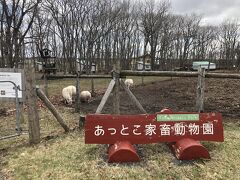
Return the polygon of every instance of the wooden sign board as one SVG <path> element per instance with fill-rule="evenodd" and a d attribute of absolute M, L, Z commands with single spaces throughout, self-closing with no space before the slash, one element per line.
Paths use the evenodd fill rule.
<path fill-rule="evenodd" d="M 85 127 L 85 144 L 113 144 L 119 141 L 128 141 L 133 144 L 145 144 L 163 142 L 175 142 L 183 138 L 190 138 L 195 140 L 204 141 L 216 141 L 221 142 L 224 140 L 223 133 L 222 117 L 220 113 L 174 113 L 166 114 L 163 113 L 159 114 L 154 114 L 150 115 L 146 114 L 138 115 L 120 115 L 98 114 L 90 114 L 86 116 Z"/>
<path fill-rule="evenodd" d="M 18 99 L 21 101 L 23 101 L 23 92 L 24 80 L 23 70 L 19 69 L 1 68 L 0 69 L 0 100 L 4 100 L 5 99 L 9 101 L 10 100 L 16 101 L 16 93 L 14 88 L 14 84 L 15 84 L 21 89 L 19 90 L 18 91 Z M 12 81 L 10 82 L 7 81 Z M 12 82 L 14 83 L 11 83 Z"/>

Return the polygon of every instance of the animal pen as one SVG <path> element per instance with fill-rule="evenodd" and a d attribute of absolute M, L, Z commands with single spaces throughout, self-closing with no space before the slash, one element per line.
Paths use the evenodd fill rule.
<path fill-rule="evenodd" d="M 212 73 L 206 73 L 204 68 L 199 67 L 198 72 L 183 72 L 161 71 L 119 71 L 119 64 L 112 74 L 113 78 L 110 83 L 97 109 L 95 114 L 89 114 L 86 116 L 85 133 L 85 143 L 90 144 L 109 144 L 108 149 L 108 162 L 115 162 L 119 163 L 124 162 L 136 162 L 141 160 L 134 147 L 133 144 L 144 144 L 162 142 L 168 142 L 169 147 L 178 159 L 185 160 L 204 158 L 209 159 L 210 157 L 208 150 L 198 141 L 217 141 L 222 142 L 224 139 L 223 133 L 222 116 L 218 113 L 203 113 L 204 109 L 204 96 L 205 78 L 234 78 L 239 79 L 240 75 L 236 74 Z M 147 113 L 137 99 L 125 85 L 121 78 L 127 76 L 154 76 L 187 77 L 198 77 L 197 90 L 196 111 L 199 113 L 181 112 L 175 112 L 169 109 L 164 109 L 153 115 Z M 121 113 L 119 109 L 120 104 L 119 93 L 119 86 L 120 84 L 127 93 L 132 101 L 143 114 L 141 115 L 117 115 Z M 116 115 L 100 114 L 111 93 L 113 90 L 114 97 L 113 108 Z M 174 127 L 177 132 L 177 137 L 171 134 Z M 185 134 L 185 127 L 188 127 L 189 132 Z M 162 127 L 161 132 L 156 128 Z M 195 133 L 198 136 L 193 136 L 193 130 Z M 164 135 L 170 135 L 169 139 Z M 201 135 L 199 128 L 203 131 Z M 163 119 L 159 120 L 163 115 Z M 145 132 L 145 136 L 141 135 Z M 157 134 L 159 136 L 153 136 Z"/>
<path fill-rule="evenodd" d="M 198 142 L 201 140 L 223 141 L 223 132 L 221 115 L 217 113 L 203 113 L 204 109 L 204 88 L 205 84 L 204 82 L 205 78 L 227 78 L 240 79 L 240 74 L 211 73 L 207 72 L 207 74 L 204 69 L 201 69 L 197 72 L 184 72 L 162 71 L 132 71 L 120 70 L 119 65 L 116 65 L 113 70 L 111 75 L 80 75 L 74 76 L 79 82 L 79 78 L 111 78 L 109 85 L 97 109 L 95 114 L 86 116 L 85 128 L 86 138 L 86 143 L 99 143 L 99 140 L 91 141 L 93 133 L 97 131 L 92 131 L 97 125 L 93 123 L 100 122 L 100 123 L 104 121 L 109 122 L 117 121 L 117 124 L 122 123 L 121 130 L 125 130 L 125 124 L 121 121 L 128 121 L 130 117 L 130 121 L 137 122 L 136 119 L 148 122 L 152 125 L 160 126 L 164 122 L 170 121 L 170 125 L 165 123 L 166 127 L 170 127 L 176 125 L 171 123 L 175 123 L 184 122 L 186 126 L 191 126 L 195 122 L 195 127 L 199 127 L 203 128 L 208 127 L 207 131 L 194 139 L 190 135 L 182 139 L 174 138 L 170 140 L 162 141 L 155 137 L 154 141 L 147 140 L 142 142 L 138 140 L 124 139 L 118 137 L 114 139 L 103 141 L 100 143 L 110 144 L 109 149 L 109 162 L 121 162 L 138 161 L 140 160 L 132 144 L 143 143 L 168 142 L 170 147 L 178 158 L 189 159 L 202 157 L 206 158 L 210 158 L 208 151 Z M 169 109 L 167 109 L 160 111 L 155 114 L 148 114 L 144 108 L 134 95 L 125 85 L 121 79 L 127 76 L 153 76 L 186 77 L 198 77 L 197 90 L 196 113 L 182 112 L 175 112 Z M 29 77 L 35 78 L 26 74 L 26 82 L 31 82 L 26 84 L 26 93 L 29 97 L 32 92 L 36 92 L 37 96 L 41 99 L 56 118 L 65 131 L 68 132 L 69 128 L 64 121 L 61 115 L 57 111 L 57 110 L 41 90 L 39 87 L 38 89 Z M 126 117 L 120 114 L 120 85 L 126 91 L 131 100 L 144 115 L 139 115 Z M 29 122 L 29 134 L 30 142 L 38 143 L 40 139 L 39 128 L 39 124 L 33 119 L 37 119 L 33 114 L 32 122 Z M 102 115 L 101 112 L 111 93 L 113 91 L 113 101 L 114 115 Z M 52 75 L 47 78 L 72 78 L 73 76 L 65 76 Z M 32 113 L 37 103 L 33 100 L 27 104 L 31 104 L 29 108 L 33 108 Z M 162 115 L 167 115 L 171 117 L 171 119 L 161 119 Z M 192 151 L 195 151 L 194 156 L 190 157 L 187 154 Z M 111 132 L 115 132 L 114 127 Z M 175 118 L 175 122 L 171 121 Z M 139 124 L 131 124 L 133 126 Z M 156 121 L 152 122 L 153 118 Z M 159 123 L 157 121 L 160 117 Z M 145 127 L 148 124 L 144 124 Z M 94 122 L 93 119 L 97 120 Z"/>
<path fill-rule="evenodd" d="M 134 71 L 120 70 L 119 65 L 115 65 L 114 69 L 112 72 L 112 79 L 95 113 L 96 114 L 88 114 L 85 119 L 85 143 L 106 144 L 111 144 L 108 148 L 108 162 L 130 162 L 139 161 L 140 159 L 137 152 L 132 144 L 140 144 L 162 142 L 168 142 L 169 147 L 170 147 L 175 155 L 179 159 L 211 158 L 207 149 L 198 142 L 202 140 L 207 141 L 223 141 L 223 130 L 221 113 L 204 113 L 204 98 L 205 78 L 225 78 L 240 79 L 240 74 L 213 73 L 205 72 L 205 69 L 199 68 L 198 72 L 187 72 L 165 71 Z M 169 109 L 164 109 L 154 114 L 148 114 L 144 108 L 134 95 L 125 85 L 121 79 L 127 76 L 153 76 L 176 77 L 198 77 L 197 89 L 196 112 L 198 113 L 182 112 L 175 112 Z M 183 127 L 187 126 L 192 127 L 193 125 L 198 136 L 192 137 L 192 132 L 188 132 L 188 135 L 184 136 L 180 133 L 180 137 L 172 137 L 169 139 L 162 139 L 151 136 L 147 140 L 143 138 L 139 140 L 135 137 L 122 137 L 129 134 L 112 136 L 118 131 L 122 131 L 128 129 L 133 132 L 137 130 L 125 126 L 129 125 L 138 127 L 141 123 L 146 126 L 155 125 L 150 128 L 163 125 L 162 123 L 156 122 L 160 116 L 166 116 L 175 117 L 175 120 L 171 119 L 163 119 L 162 122 L 169 122 L 170 124 L 165 123 L 166 127 L 170 127 L 173 128 L 175 121 Z M 120 85 L 126 91 L 131 100 L 143 114 L 141 115 L 120 115 L 120 99 L 119 95 L 120 91 Z M 105 114 L 101 114 L 102 110 L 112 92 L 113 94 L 113 109 L 115 115 Z M 81 76 L 80 74 L 79 78 L 101 78 L 101 75 L 87 75 Z M 49 78 L 71 78 L 74 76 L 52 76 Z M 205 129 L 206 127 L 211 128 L 204 132 L 200 133 L 198 128 Z M 106 133 L 103 128 L 106 128 L 112 132 Z M 117 124 L 117 127 L 110 127 L 110 124 Z M 150 124 L 145 124 L 142 122 L 149 122 Z M 109 79 L 109 76 L 104 77 Z M 137 125 L 133 123 L 140 123 Z M 186 123 L 183 125 L 180 123 Z"/>

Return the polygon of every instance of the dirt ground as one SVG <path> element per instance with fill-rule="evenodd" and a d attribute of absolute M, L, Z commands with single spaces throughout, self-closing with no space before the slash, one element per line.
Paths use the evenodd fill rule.
<path fill-rule="evenodd" d="M 155 113 L 161 110 L 166 107 L 170 108 L 174 111 L 196 111 L 195 105 L 196 103 L 196 94 L 197 78 L 173 78 L 175 79 L 156 82 L 149 84 L 136 86 L 131 89 L 133 93 L 137 98 L 148 113 Z M 205 84 L 205 89 L 204 112 L 218 112 L 222 113 L 223 117 L 234 120 L 240 119 L 240 85 L 239 80 L 229 79 L 206 79 Z M 121 114 L 137 114 L 141 113 L 136 107 L 130 100 L 127 94 L 121 89 L 121 94 L 120 98 L 121 102 L 121 109 L 120 107 Z M 81 104 L 81 110 L 85 113 L 94 113 L 96 110 L 100 102 L 103 95 L 103 92 L 94 97 L 90 103 L 85 103 Z M 104 108 L 102 113 L 112 113 L 112 97 L 110 97 Z"/>
<path fill-rule="evenodd" d="M 196 111 L 195 105 L 196 103 L 196 94 L 197 78 L 174 78 L 169 80 L 154 82 L 148 84 L 131 87 L 131 90 L 147 112 L 148 113 L 154 113 L 158 112 L 164 108 L 169 108 L 175 111 L 189 111 L 193 112 Z M 205 80 L 205 87 L 204 110 L 206 112 L 221 112 L 225 119 L 236 120 L 240 119 L 240 81 L 236 79 L 210 79 Z M 120 101 L 120 108 L 121 114 L 139 114 L 141 113 L 137 108 L 132 102 L 125 91 L 121 88 Z M 95 113 L 96 110 L 104 94 L 104 90 L 96 90 L 96 94 L 89 103 L 81 103 L 81 111 L 86 114 L 89 113 Z M 102 113 L 107 114 L 114 113 L 112 112 L 113 106 L 113 99 L 111 95 L 104 107 Z M 50 100 L 56 106 L 61 106 L 62 109 L 65 105 L 61 95 L 56 95 L 58 96 L 51 97 Z M 0 113 L 0 116 L 4 114 Z M 74 109 L 74 104 L 72 106 Z"/>

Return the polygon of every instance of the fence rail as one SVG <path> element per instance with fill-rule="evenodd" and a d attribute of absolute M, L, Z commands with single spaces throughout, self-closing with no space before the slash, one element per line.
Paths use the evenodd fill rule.
<path fill-rule="evenodd" d="M 120 74 L 121 78 L 123 76 L 162 76 L 179 77 L 198 77 L 199 73 L 197 72 L 186 72 L 168 71 L 136 71 L 122 70 Z M 240 74 L 236 74 L 220 73 L 213 73 L 207 72 L 205 75 L 206 78 L 227 78 L 236 79 L 240 79 Z"/>
<path fill-rule="evenodd" d="M 95 78 L 99 79 L 104 78 L 102 79 L 106 78 L 104 79 L 110 79 L 113 77 L 110 75 L 80 75 L 79 78 Z M 76 75 L 47 75 L 47 79 L 56 79 L 71 78 L 75 78 L 78 76 Z"/>

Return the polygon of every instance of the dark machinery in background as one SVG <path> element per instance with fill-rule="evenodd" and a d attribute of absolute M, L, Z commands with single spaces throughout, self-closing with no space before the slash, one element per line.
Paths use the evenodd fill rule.
<path fill-rule="evenodd" d="M 45 74 L 49 74 L 51 73 L 56 74 L 57 70 L 56 65 L 55 57 L 52 57 L 51 54 L 52 51 L 46 48 L 45 48 L 41 50 L 40 49 L 40 54 L 43 61 L 43 71 Z"/>

